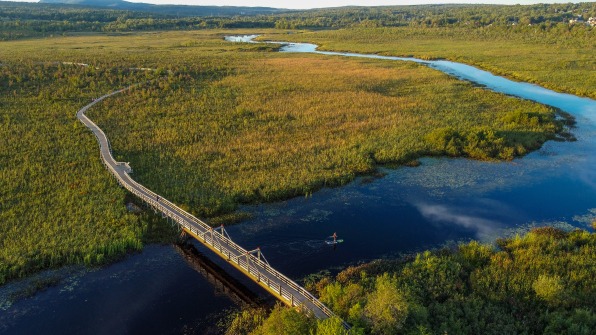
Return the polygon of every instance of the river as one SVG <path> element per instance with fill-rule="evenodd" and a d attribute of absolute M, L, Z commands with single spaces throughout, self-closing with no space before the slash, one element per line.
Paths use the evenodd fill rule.
<path fill-rule="evenodd" d="M 578 126 L 572 130 L 578 142 L 547 142 L 541 149 L 511 162 L 486 162 L 447 158 L 423 158 L 421 166 L 382 170 L 387 174 L 379 179 L 360 178 L 341 188 L 323 189 L 306 198 L 297 198 L 281 202 L 244 207 L 255 216 L 245 223 L 226 228 L 233 239 L 248 250 L 259 245 L 270 263 L 294 280 L 324 269 L 338 269 L 347 265 L 382 257 L 393 257 L 443 245 L 474 239 L 490 242 L 498 237 L 524 231 L 535 225 L 553 225 L 569 229 L 574 227 L 587 228 L 596 214 L 596 101 L 551 91 L 532 84 L 515 82 L 466 65 L 442 60 L 430 61 L 407 58 L 318 51 L 313 44 L 285 43 L 281 52 L 304 52 L 336 57 L 363 57 L 391 61 L 413 61 L 484 86 L 488 89 L 553 106 L 575 116 Z M 242 303 L 233 292 L 247 289 L 267 301 L 268 295 L 195 242 L 195 247 L 238 281 L 227 288 L 207 270 L 202 270 L 200 256 L 186 254 L 173 246 L 149 246 L 141 253 L 129 256 L 124 261 L 99 269 L 74 269 L 46 272 L 34 278 L 0 287 L 0 334 L 50 333 L 73 334 L 83 333 L 104 334 L 122 333 L 199 334 L 217 334 L 216 324 L 227 312 Z M 59 283 L 25 299 L 13 299 L 29 282 L 58 275 Z M 336 231 L 345 242 L 335 248 L 325 245 L 324 238 Z M 254 36 L 228 38 L 245 43 Z"/>

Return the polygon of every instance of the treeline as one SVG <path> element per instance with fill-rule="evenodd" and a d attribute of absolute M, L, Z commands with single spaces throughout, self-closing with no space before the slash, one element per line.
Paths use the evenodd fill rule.
<path fill-rule="evenodd" d="M 178 18 L 174 16 L 134 11 L 106 9 L 80 6 L 0 2 L 0 40 L 9 40 L 30 37 L 40 37 L 73 32 L 112 32 L 135 31 L 168 30 L 190 30 L 224 28 L 273 28 L 276 24 L 266 17 L 243 16 L 205 17 L 186 17 Z"/>
<path fill-rule="evenodd" d="M 2 35 L 4 39 L 14 39 L 15 37 L 46 36 L 49 34 L 59 34 L 69 32 L 114 32 L 137 31 L 168 30 L 196 30 L 200 29 L 235 28 L 274 28 L 275 24 L 266 20 L 260 21 L 248 18 L 242 19 L 214 18 L 194 18 L 178 19 L 156 18 L 137 18 L 131 17 L 127 14 L 119 15 L 114 19 L 106 21 L 71 21 L 67 20 L 61 21 L 30 20 L 22 21 L 18 20 L 14 21 L 0 21 L 0 27 L 2 30 Z"/>
<path fill-rule="evenodd" d="M 571 19 L 581 17 L 585 22 L 590 17 L 596 16 L 596 4 L 592 3 L 540 4 L 524 6 L 486 5 L 432 5 L 410 6 L 380 7 L 348 7 L 325 9 L 319 9 L 293 13 L 275 15 L 277 28 L 292 29 L 336 28 L 359 27 L 402 27 L 406 26 L 427 27 L 463 26 L 470 27 L 525 25 L 542 25 L 549 26 L 567 22 Z"/>
<path fill-rule="evenodd" d="M 165 15 L 148 12 L 107 9 L 68 5 L 28 4 L 1 2 L 0 7 L 0 39 L 6 40 L 26 37 L 45 36 L 70 32 L 108 32 L 162 30 L 189 30 L 223 28 L 267 28 L 290 29 L 329 29 L 359 27 L 425 27 L 429 28 L 446 27 L 458 27 L 473 28 L 492 27 L 498 31 L 527 26 L 536 26 L 544 30 L 558 29 L 564 25 L 567 29 L 584 30 L 592 28 L 583 24 L 570 25 L 568 20 L 580 18 L 585 21 L 590 17 L 596 17 L 596 7 L 595 3 L 563 4 L 544 4 L 524 6 L 464 5 L 440 5 L 385 7 L 348 7 L 302 11 L 292 11 L 278 14 L 258 15 L 204 16 Z"/>
<path fill-rule="evenodd" d="M 344 330 L 339 319 L 330 319 L 318 322 L 292 309 L 276 307 L 268 317 L 262 310 L 246 310 L 236 315 L 229 325 L 228 334 L 240 335 L 299 334 L 505 334 L 565 334 L 588 335 L 596 331 L 596 286 L 593 278 L 596 274 L 596 234 L 581 230 L 567 232 L 549 227 L 534 229 L 526 235 L 497 240 L 496 246 L 483 245 L 476 242 L 461 245 L 454 250 L 425 251 L 410 259 L 378 261 L 344 270 L 334 278 L 326 277 L 310 283 L 309 288 L 317 292 L 323 302 L 354 327 L 349 331 Z"/>

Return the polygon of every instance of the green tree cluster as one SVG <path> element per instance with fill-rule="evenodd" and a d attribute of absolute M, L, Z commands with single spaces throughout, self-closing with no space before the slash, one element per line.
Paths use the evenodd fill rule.
<path fill-rule="evenodd" d="M 0 39 L 12 39 L 35 36 L 45 36 L 70 32 L 170 30 L 193 30 L 209 28 L 257 28 L 304 29 L 371 28 L 394 27 L 429 28 L 464 28 L 468 30 L 501 34 L 508 34 L 514 31 L 555 31 L 559 34 L 576 33 L 593 36 L 591 27 L 584 24 L 569 24 L 570 20 L 579 18 L 585 21 L 596 16 L 596 7 L 594 3 L 562 4 L 541 4 L 524 6 L 464 5 L 393 6 L 381 7 L 347 7 L 298 11 L 268 10 L 264 8 L 246 8 L 240 9 L 245 15 L 232 14 L 233 8 L 189 7 L 182 11 L 168 6 L 140 8 L 136 10 L 106 9 L 72 5 L 5 3 L 0 4 Z"/>
<path fill-rule="evenodd" d="M 526 235 L 499 240 L 497 248 L 473 242 L 461 245 L 455 250 L 426 251 L 409 260 L 393 261 L 379 261 L 343 270 L 334 281 L 325 280 L 319 288 L 320 299 L 336 312 L 339 316 L 353 325 L 352 334 L 592 334 L 596 328 L 596 287 L 592 279 L 596 270 L 596 234 L 580 230 L 567 232 L 548 227 L 535 229 Z M 325 330 L 333 324 L 339 326 L 340 322 L 333 319 L 320 322 L 296 317 L 284 321 L 281 315 L 299 313 L 288 308 L 284 313 L 279 308 L 272 313 L 275 321 L 267 319 L 261 325 L 277 324 L 278 329 L 285 327 L 303 327 L 304 334 L 333 334 Z M 277 334 L 272 329 L 259 325 L 257 334 Z M 337 335 L 346 332 L 336 327 Z"/>

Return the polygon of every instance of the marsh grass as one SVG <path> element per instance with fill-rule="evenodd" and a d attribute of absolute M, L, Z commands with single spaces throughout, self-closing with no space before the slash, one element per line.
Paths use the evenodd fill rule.
<path fill-rule="evenodd" d="M 150 87 L 143 87 L 109 101 L 90 113 L 110 135 L 116 154 L 131 161 L 137 178 L 170 198 L 187 205 L 197 215 L 210 217 L 234 210 L 237 204 L 276 200 L 309 194 L 320 188 L 342 185 L 360 175 L 373 173 L 379 164 L 406 164 L 423 155 L 467 156 L 480 159 L 511 159 L 538 147 L 562 128 L 554 119 L 555 112 L 543 106 L 488 91 L 416 64 L 387 61 L 350 59 L 312 55 L 296 55 L 244 51 L 240 56 L 234 52 L 225 54 L 226 69 L 221 77 L 205 78 L 199 69 L 195 74 Z M 458 135 L 458 150 L 447 148 L 451 139 L 434 140 L 432 134 L 446 127 Z M 196 47 L 195 54 L 205 53 L 205 47 Z M 244 50 L 248 47 L 240 43 L 239 48 Z"/>
<path fill-rule="evenodd" d="M 461 135 L 464 148 L 475 148 L 469 138 L 482 135 L 489 153 L 481 159 L 509 158 L 542 144 L 559 130 L 554 111 L 541 105 L 496 94 L 414 64 L 308 55 L 278 54 L 254 45 L 224 43 L 223 31 L 202 32 L 157 32 L 136 34 L 94 35 L 2 42 L 0 53 L 0 283 L 44 269 L 75 263 L 102 264 L 142 247 L 144 242 L 159 240 L 159 236 L 174 236 L 173 232 L 148 213 L 137 214 L 126 211 L 126 194 L 100 163 L 96 140 L 91 133 L 76 120 L 75 112 L 93 98 L 131 84 L 152 81 L 94 107 L 88 114 L 108 133 L 117 160 L 131 161 L 135 179 L 201 217 L 212 217 L 233 212 L 239 203 L 267 201 L 308 194 L 322 187 L 343 185 L 361 174 L 371 174 L 379 164 L 405 164 L 424 154 L 449 155 L 447 149 L 427 139 L 434 130 L 448 128 Z M 88 67 L 65 65 L 60 62 L 86 63 Z M 153 68 L 157 71 L 138 71 L 130 68 Z M 462 150 L 461 155 L 475 156 Z"/>
<path fill-rule="evenodd" d="M 596 29 L 567 30 L 563 24 L 559 30 L 544 31 L 540 27 L 496 28 L 487 27 L 475 29 L 469 28 L 428 28 L 414 27 L 392 28 L 357 28 L 304 32 L 300 34 L 266 34 L 260 38 L 264 39 L 285 40 L 297 42 L 308 42 L 320 45 L 320 50 L 344 51 L 399 56 L 410 56 L 426 59 L 446 59 L 477 66 L 493 73 L 506 76 L 521 81 L 535 83 L 550 89 L 588 97 L 596 98 L 596 42 Z"/>

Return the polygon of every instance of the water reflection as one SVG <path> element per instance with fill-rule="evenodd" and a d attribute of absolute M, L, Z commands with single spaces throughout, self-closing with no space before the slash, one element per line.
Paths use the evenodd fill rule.
<path fill-rule="evenodd" d="M 200 252 L 192 243 L 186 242 L 187 243 L 174 245 L 175 250 L 183 257 L 189 266 L 202 275 L 213 287 L 216 296 L 223 295 L 230 299 L 238 306 L 249 306 L 256 307 L 266 305 L 261 298 L 246 286 Z"/>
<path fill-rule="evenodd" d="M 485 218 L 485 216 L 491 216 L 493 213 L 483 208 L 480 213 L 473 213 L 476 211 L 468 207 L 461 208 L 453 206 L 449 206 L 441 204 L 433 204 L 421 202 L 413 204 L 425 219 L 434 222 L 444 224 L 452 224 L 463 227 L 475 232 L 475 238 L 483 240 L 493 237 L 501 227 L 501 223 L 495 220 Z"/>
<path fill-rule="evenodd" d="M 99 270 L 77 271 L 64 275 L 60 283 L 27 299 L 4 305 L 0 312 L 0 334 L 198 334 L 216 334 L 221 331 L 216 324 L 225 316 L 227 310 L 237 305 L 230 294 L 222 294 L 222 290 L 215 290 L 211 283 L 203 277 L 207 272 L 194 270 L 203 261 L 190 251 L 182 251 L 186 254 L 182 258 L 172 246 L 147 246 L 140 254 L 132 255 L 125 260 Z M 9 298 L 17 282 L 0 288 L 0 300 Z M 241 292 L 238 288 L 245 284 L 234 283 L 234 292 Z M 241 299 L 253 299 L 252 295 L 243 294 Z M 200 251 L 209 252 L 206 248 L 197 247 Z M 263 292 L 251 287 L 250 292 Z M 223 291 L 231 292 L 229 284 Z M 220 289 L 223 281 L 219 280 Z"/>

